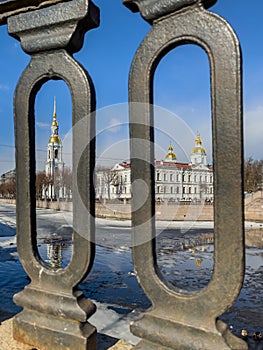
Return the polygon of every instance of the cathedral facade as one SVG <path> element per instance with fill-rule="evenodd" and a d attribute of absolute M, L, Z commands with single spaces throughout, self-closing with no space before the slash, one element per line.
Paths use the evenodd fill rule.
<path fill-rule="evenodd" d="M 199 203 L 204 202 L 213 203 L 213 168 L 207 162 L 206 150 L 202 145 L 202 140 L 199 134 L 195 137 L 195 144 L 190 155 L 190 163 L 184 163 L 178 162 L 172 146 L 170 145 L 167 153 L 163 160 L 155 161 L 155 199 L 157 203 L 166 203 L 171 204 L 188 202 Z M 110 171 L 99 171 L 96 175 L 96 200 L 119 200 L 125 202 L 129 202 L 131 198 L 131 170 L 130 163 L 124 162 L 115 165 Z"/>

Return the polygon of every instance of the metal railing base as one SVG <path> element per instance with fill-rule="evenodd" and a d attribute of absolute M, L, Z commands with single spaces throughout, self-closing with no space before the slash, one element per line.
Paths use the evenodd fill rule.
<path fill-rule="evenodd" d="M 235 350 L 247 350 L 247 344 L 242 340 L 234 336 L 228 329 L 226 324 L 221 321 L 217 321 L 215 324 L 214 330 L 205 330 L 184 324 L 178 323 L 170 319 L 163 319 L 149 314 L 145 314 L 139 319 L 134 321 L 131 325 L 131 330 L 133 334 L 144 339 L 135 346 L 136 350 L 173 350 L 177 349 L 184 350 Z"/>
<path fill-rule="evenodd" d="M 52 350 L 65 350 L 69 349 L 88 350 L 96 350 L 96 328 L 91 325 L 87 322 L 84 323 L 52 316 L 35 312 L 31 312 L 24 310 L 13 318 L 13 336 L 16 341 L 36 347 L 42 350 L 50 350 L 50 344 L 52 344 Z"/>

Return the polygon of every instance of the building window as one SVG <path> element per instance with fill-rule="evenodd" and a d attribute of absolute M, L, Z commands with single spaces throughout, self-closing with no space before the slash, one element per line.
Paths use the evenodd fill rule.
<path fill-rule="evenodd" d="M 189 187 L 189 194 L 191 194 L 191 187 Z"/>
<path fill-rule="evenodd" d="M 164 175 L 164 181 L 167 181 L 167 176 L 165 172 Z"/>
<path fill-rule="evenodd" d="M 58 156 L 58 151 L 59 150 L 55 149 L 55 157 L 57 160 Z"/>
<path fill-rule="evenodd" d="M 173 180 L 173 174 L 170 174 L 170 182 L 174 181 Z"/>
<path fill-rule="evenodd" d="M 188 182 L 191 182 L 191 175 L 188 175 Z"/>
<path fill-rule="evenodd" d="M 198 176 L 194 175 L 194 180 L 195 184 L 197 180 L 197 177 Z"/>
<path fill-rule="evenodd" d="M 173 193 L 173 187 L 170 188 L 171 194 Z"/>
<path fill-rule="evenodd" d="M 179 181 L 179 174 L 177 174 L 176 179 L 178 183 Z"/>
<path fill-rule="evenodd" d="M 125 175 L 125 180 L 124 180 L 126 184 L 127 180 L 127 175 Z"/>
<path fill-rule="evenodd" d="M 182 174 L 182 182 L 185 182 L 185 176 L 186 175 Z"/>
<path fill-rule="evenodd" d="M 166 187 L 165 185 L 163 189 L 164 193 L 166 193 Z"/>
<path fill-rule="evenodd" d="M 194 191 L 195 195 L 197 192 L 197 188 L 195 186 Z"/>
<path fill-rule="evenodd" d="M 210 177 L 210 183 L 214 182 L 213 181 L 213 177 L 211 175 Z"/>
<path fill-rule="evenodd" d="M 185 187 L 183 187 L 183 194 L 185 194 Z"/>
<path fill-rule="evenodd" d="M 161 179 L 160 178 L 160 174 L 161 173 L 157 172 L 157 179 L 155 180 L 160 181 Z"/>
<path fill-rule="evenodd" d="M 176 191 L 178 195 L 179 193 L 179 187 L 177 185 Z"/>

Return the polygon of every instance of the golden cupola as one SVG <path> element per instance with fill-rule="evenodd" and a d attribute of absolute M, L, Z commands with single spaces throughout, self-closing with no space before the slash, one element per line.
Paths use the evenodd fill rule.
<path fill-rule="evenodd" d="M 56 100 L 54 97 L 54 106 L 53 119 L 51 125 L 51 135 L 49 141 L 49 143 L 53 143 L 60 144 L 61 142 L 59 137 L 58 134 L 59 127 L 57 119 L 56 110 Z"/>
<path fill-rule="evenodd" d="M 207 166 L 206 151 L 204 147 L 202 147 L 202 140 L 199 133 L 197 133 L 197 135 L 195 139 L 195 146 L 192 150 L 190 156 L 190 161 L 193 166 Z"/>
<path fill-rule="evenodd" d="M 165 160 L 168 161 L 174 161 L 176 160 L 176 156 L 174 152 L 173 153 L 173 148 L 171 144 L 168 148 L 168 152 L 166 156 L 165 155 Z"/>
<path fill-rule="evenodd" d="M 196 153 L 200 153 L 201 154 L 206 155 L 206 151 L 205 148 L 202 147 L 202 140 L 199 133 L 198 133 L 195 139 L 195 146 L 192 150 L 192 154 Z"/>

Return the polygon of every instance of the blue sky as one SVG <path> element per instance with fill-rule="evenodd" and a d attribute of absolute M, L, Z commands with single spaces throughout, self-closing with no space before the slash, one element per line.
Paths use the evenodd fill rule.
<path fill-rule="evenodd" d="M 83 49 L 73 56 L 89 71 L 95 85 L 97 98 L 97 129 L 98 133 L 97 148 L 98 161 L 104 165 L 113 164 L 128 157 L 128 119 L 127 112 L 129 68 L 136 50 L 143 38 L 150 29 L 150 25 L 142 19 L 139 14 L 134 14 L 122 5 L 121 0 L 98 0 L 94 1 L 101 10 L 101 26 L 87 33 Z M 203 144 L 207 150 L 209 163 L 211 161 L 211 115 L 209 93 L 209 71 L 208 60 L 202 49 L 188 45 L 173 50 L 160 62 L 155 75 L 154 103 L 168 111 L 163 118 L 156 133 L 156 158 L 162 158 L 170 142 L 174 145 L 178 161 L 187 161 L 187 154 L 193 145 L 194 139 L 186 139 L 189 145 L 181 150 L 178 143 L 178 131 L 182 133 L 182 128 L 192 131 L 193 135 L 199 130 L 203 139 Z M 263 0 L 219 0 L 211 9 L 228 20 L 235 30 L 240 40 L 243 54 L 244 114 L 245 156 L 251 156 L 256 159 L 263 158 L 262 150 L 263 128 L 263 25 L 262 20 Z M 29 61 L 29 56 L 23 52 L 18 41 L 8 36 L 6 26 L 1 26 L 0 33 L 2 52 L 0 59 L 1 74 L 0 79 L 0 116 L 1 120 L 0 137 L 0 173 L 14 168 L 14 140 L 12 103 L 14 90 L 19 77 Z M 71 128 L 71 103 L 69 91 L 64 82 L 50 81 L 42 87 L 37 96 L 35 108 L 36 122 L 38 169 L 44 169 L 46 146 L 50 132 L 49 126 L 52 118 L 54 95 L 57 100 L 57 112 L 60 125 L 60 135 L 62 140 Z"/>

